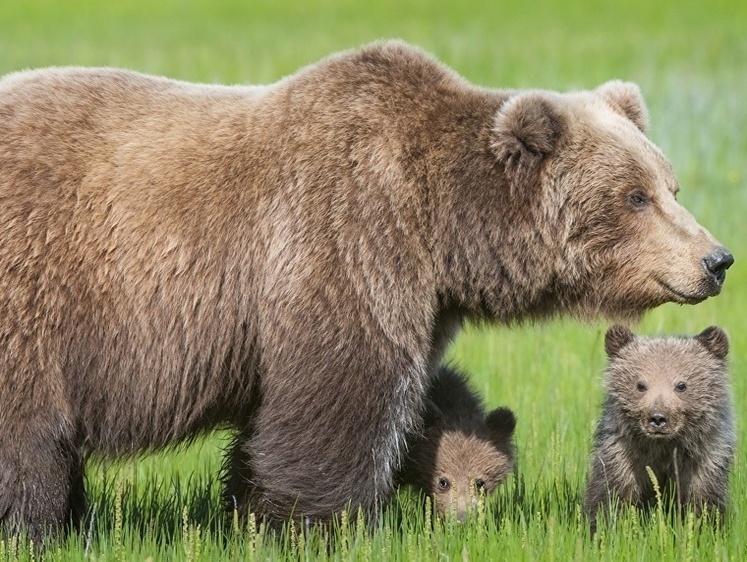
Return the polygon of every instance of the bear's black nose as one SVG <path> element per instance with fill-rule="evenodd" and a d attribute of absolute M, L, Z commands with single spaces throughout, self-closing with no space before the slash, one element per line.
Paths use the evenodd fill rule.
<path fill-rule="evenodd" d="M 712 253 L 703 260 L 706 270 L 713 278 L 717 283 L 722 284 L 724 281 L 727 269 L 734 263 L 734 259 L 731 253 L 724 247 L 719 247 Z"/>
<path fill-rule="evenodd" d="M 655 412 L 650 415 L 649 420 L 649 424 L 656 429 L 662 428 L 666 425 L 668 421 L 666 415 L 659 412 Z"/>

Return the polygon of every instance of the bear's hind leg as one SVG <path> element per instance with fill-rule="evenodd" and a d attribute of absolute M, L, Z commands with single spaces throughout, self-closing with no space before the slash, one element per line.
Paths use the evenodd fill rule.
<path fill-rule="evenodd" d="M 71 451 L 71 465 L 69 482 L 68 507 L 71 519 L 72 530 L 80 530 L 86 516 L 88 507 L 87 496 L 84 483 L 85 479 L 84 472 L 85 462 L 81 455 L 76 451 Z"/>
<path fill-rule="evenodd" d="M 223 501 L 228 512 L 237 512 L 240 517 L 245 517 L 249 511 L 250 497 L 254 487 L 254 480 L 251 465 L 251 456 L 249 451 L 251 432 L 245 430 L 235 437 L 225 457 L 223 469 Z"/>

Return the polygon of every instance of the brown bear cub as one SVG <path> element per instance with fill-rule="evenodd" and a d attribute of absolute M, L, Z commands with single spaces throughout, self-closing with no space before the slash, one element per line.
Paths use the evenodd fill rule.
<path fill-rule="evenodd" d="M 464 375 L 451 368 L 442 365 L 428 391 L 423 432 L 412 440 L 399 479 L 400 484 L 410 484 L 421 490 L 433 499 L 436 510 L 442 515 L 450 513 L 460 521 L 465 518 L 482 493 L 489 494 L 497 488 L 514 469 L 516 453 L 512 437 L 517 422 L 511 409 L 501 407 L 486 413 L 481 400 L 469 386 Z"/>
<path fill-rule="evenodd" d="M 585 508 L 590 518 L 592 531 L 596 529 L 598 514 L 606 514 L 610 503 L 617 501 L 643 507 L 655 505 L 657 492 L 648 470 L 652 471 L 665 502 L 675 501 L 680 506 L 691 505 L 697 513 L 713 509 L 723 512 L 726 504 L 728 478 L 736 439 L 726 360 L 729 346 L 727 335 L 718 327 L 709 327 L 695 337 L 640 338 L 624 327 L 614 325 L 606 334 L 605 349 L 609 359 L 605 379 L 607 395 L 596 435 L 590 476 L 586 492 Z"/>

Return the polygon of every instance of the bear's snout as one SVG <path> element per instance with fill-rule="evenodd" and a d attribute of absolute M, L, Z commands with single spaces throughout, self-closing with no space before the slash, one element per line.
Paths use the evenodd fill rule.
<path fill-rule="evenodd" d="M 657 411 L 650 414 L 649 419 L 649 425 L 653 430 L 657 432 L 663 429 L 667 425 L 668 421 L 667 414 Z"/>
<path fill-rule="evenodd" d="M 724 247 L 718 247 L 715 251 L 703 259 L 703 264 L 707 273 L 720 289 L 725 279 L 727 269 L 734 263 L 734 259 L 731 253 Z"/>
<path fill-rule="evenodd" d="M 673 436 L 678 434 L 684 420 L 681 412 L 671 409 L 659 401 L 657 402 L 642 410 L 639 419 L 639 423 L 644 434 L 651 438 L 664 438 Z"/>

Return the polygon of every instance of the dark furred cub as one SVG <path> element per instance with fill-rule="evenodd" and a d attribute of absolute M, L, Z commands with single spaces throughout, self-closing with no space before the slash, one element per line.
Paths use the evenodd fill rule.
<path fill-rule="evenodd" d="M 609 503 L 616 497 L 620 502 L 649 507 L 656 501 L 655 489 L 646 467 L 652 469 L 666 502 L 674 500 L 680 505 L 690 505 L 699 513 L 707 509 L 725 510 L 728 479 L 736 439 L 726 360 L 729 345 L 726 333 L 717 327 L 710 327 L 694 337 L 640 338 L 624 327 L 614 326 L 606 333 L 605 348 L 609 359 L 605 379 L 607 391 L 602 418 L 597 429 L 585 504 L 592 528 L 596 529 L 597 516 L 607 512 Z"/>
<path fill-rule="evenodd" d="M 428 391 L 426 403 L 425 428 L 422 434 L 412 440 L 399 480 L 401 484 L 411 484 L 433 498 L 436 510 L 443 515 L 450 512 L 459 520 L 463 520 L 475 504 L 481 493 L 490 494 L 513 471 L 515 462 L 515 447 L 512 439 L 516 421 L 513 411 L 502 407 L 486 413 L 481 400 L 469 387 L 464 375 L 451 368 L 442 365 Z"/>

